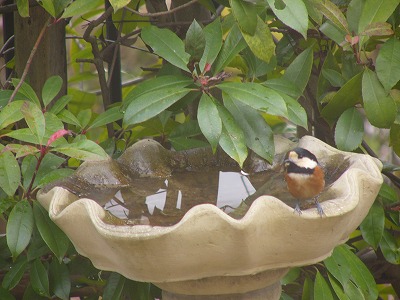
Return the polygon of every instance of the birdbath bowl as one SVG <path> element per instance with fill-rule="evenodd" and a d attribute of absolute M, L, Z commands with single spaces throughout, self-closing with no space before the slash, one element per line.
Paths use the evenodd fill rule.
<path fill-rule="evenodd" d="M 163 290 L 163 299 L 279 299 L 281 292 L 280 280 L 291 267 L 314 264 L 330 256 L 336 246 L 344 243 L 366 216 L 377 195 L 383 180 L 380 171 L 382 166 L 379 161 L 366 155 L 344 152 L 335 149 L 315 138 L 306 135 L 297 144 L 281 138 L 275 138 L 276 154 L 274 162 L 270 165 L 257 158 L 249 159 L 244 168 L 250 171 L 249 180 L 254 176 L 255 193 L 243 199 L 237 208 L 227 205 L 221 209 L 209 198 L 217 195 L 208 188 L 187 188 L 191 181 L 180 184 L 191 173 L 200 181 L 209 174 L 213 173 L 213 164 L 224 170 L 234 169 L 234 164 L 221 154 L 213 155 L 209 150 L 175 152 L 164 149 L 156 142 L 149 140 L 140 141 L 132 146 L 117 160 L 84 163 L 73 176 L 60 184 L 47 187 L 38 193 L 37 199 L 48 211 L 51 219 L 66 233 L 80 254 L 89 258 L 97 268 L 116 272 L 136 281 L 151 282 Z M 293 200 L 287 192 L 280 167 L 285 152 L 295 147 L 303 147 L 313 152 L 325 170 L 328 185 L 319 198 L 325 215 L 321 217 L 314 206 L 303 206 L 301 216 L 293 211 Z M 146 196 L 146 180 L 154 188 L 161 184 L 176 187 L 187 198 L 194 199 L 199 192 L 206 190 L 206 203 L 193 203 L 181 212 L 163 213 L 155 206 L 153 213 L 163 216 L 168 220 L 153 218 L 148 212 L 143 213 L 152 197 Z M 127 203 L 131 198 L 146 199 L 146 205 L 137 200 L 133 205 L 137 213 L 125 213 L 125 218 L 115 216 L 104 208 L 105 201 L 95 195 L 109 195 L 107 199 L 116 198 L 124 187 L 130 189 L 122 202 Z M 237 183 L 232 182 L 231 189 Z"/>

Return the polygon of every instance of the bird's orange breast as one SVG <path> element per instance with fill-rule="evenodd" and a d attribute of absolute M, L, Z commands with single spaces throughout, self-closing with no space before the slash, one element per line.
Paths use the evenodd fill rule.
<path fill-rule="evenodd" d="M 285 178 L 289 192 L 293 195 L 296 199 L 303 200 L 311 199 L 321 193 L 325 186 L 324 173 L 322 169 L 318 165 L 312 174 L 290 173 L 285 173 Z"/>

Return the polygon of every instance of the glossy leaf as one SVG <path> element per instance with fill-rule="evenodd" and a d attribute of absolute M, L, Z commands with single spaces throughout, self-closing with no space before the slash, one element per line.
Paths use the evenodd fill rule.
<path fill-rule="evenodd" d="M 119 274 L 115 272 L 111 273 L 107 281 L 107 283 L 104 289 L 103 296 L 104 300 L 117 300 L 121 299 L 122 293 L 126 280 L 126 278 Z"/>
<path fill-rule="evenodd" d="M 184 44 L 180 38 L 176 34 L 171 31 L 167 29 L 161 29 L 155 26 L 149 26 L 143 28 L 141 33 L 141 37 L 145 43 L 151 47 L 155 53 L 173 65 L 185 71 L 189 71 L 187 64 L 189 63 L 190 55 L 184 51 Z"/>
<path fill-rule="evenodd" d="M 375 249 L 377 249 L 382 237 L 384 229 L 385 218 L 385 214 L 384 209 L 379 202 L 375 201 L 368 213 L 368 214 L 361 224 L 360 227 L 362 235 L 365 241 L 369 244 Z"/>
<path fill-rule="evenodd" d="M 193 20 L 192 24 L 190 25 L 188 30 L 186 34 L 185 43 L 185 51 L 191 55 L 191 60 L 198 61 L 199 61 L 203 54 L 205 48 L 205 44 L 206 42 L 204 33 L 202 27 L 198 24 L 196 20 Z"/>
<path fill-rule="evenodd" d="M 340 300 L 352 300 L 347 296 L 349 295 L 346 295 L 342 286 L 337 279 L 335 279 L 332 275 L 328 273 L 328 278 L 331 286 L 334 292 L 336 297 Z M 361 294 L 361 298 L 363 298 L 362 296 Z"/>
<path fill-rule="evenodd" d="M 327 81 L 329 81 L 330 85 L 334 87 L 341 87 L 345 84 L 346 80 L 343 77 L 338 71 L 330 69 L 324 68 L 322 70 L 322 74 Z"/>
<path fill-rule="evenodd" d="M 337 148 L 344 151 L 352 151 L 356 149 L 361 143 L 363 138 L 364 132 L 364 123 L 362 115 L 358 111 L 357 109 L 353 107 L 346 110 L 339 118 L 336 125 L 334 138 Z"/>
<path fill-rule="evenodd" d="M 313 52 L 311 47 L 305 50 L 293 60 L 293 61 L 286 70 L 282 79 L 290 81 L 295 84 L 299 91 L 302 93 L 296 96 L 299 97 L 303 92 L 308 82 L 311 72 L 313 61 Z"/>
<path fill-rule="evenodd" d="M 333 97 L 326 106 L 322 108 L 321 113 L 323 117 L 329 120 L 333 120 L 337 118 L 347 109 L 353 107 L 357 103 L 361 101 L 362 92 L 361 91 L 362 77 L 362 73 L 359 73 L 348 81 L 342 87 Z"/>
<path fill-rule="evenodd" d="M 319 4 L 320 0 L 304 0 L 304 3 L 307 9 L 308 13 L 308 14 L 317 24 L 321 25 L 322 21 L 323 15 L 319 9 L 318 8 L 318 2 Z"/>
<path fill-rule="evenodd" d="M 62 78 L 59 76 L 53 76 L 49 78 L 48 78 L 45 83 L 42 90 L 42 100 L 45 107 L 55 98 L 60 91 L 62 86 L 63 82 Z"/>
<path fill-rule="evenodd" d="M 216 148 L 217 147 L 222 130 L 222 122 L 218 110 L 217 106 L 213 97 L 205 93 L 203 93 L 198 106 L 197 118 L 200 128 L 202 132 L 209 142 L 214 152 L 215 152 Z"/>
<path fill-rule="evenodd" d="M 367 25 L 365 29 L 361 34 L 361 35 L 374 36 L 385 36 L 394 34 L 391 24 L 384 22 L 377 22 L 375 23 L 374 23 Z"/>
<path fill-rule="evenodd" d="M 220 50 L 221 50 L 223 38 L 222 30 L 220 20 L 218 17 L 213 22 L 207 25 L 203 30 L 205 38 L 205 46 L 204 50 L 203 55 L 199 63 L 200 70 L 203 71 L 206 65 L 207 64 L 212 65 L 217 57 Z"/>
<path fill-rule="evenodd" d="M 64 10 L 64 12 L 61 17 L 62 18 L 69 18 L 75 16 L 80 16 L 89 12 L 95 9 L 99 5 L 99 1 L 95 0 L 77 0 L 73 2 Z"/>
<path fill-rule="evenodd" d="M 213 67 L 214 73 L 218 73 L 223 69 L 233 60 L 236 55 L 246 47 L 246 43 L 237 25 L 234 25 L 231 29 L 226 38 L 221 50 L 218 55 L 216 59 Z"/>
<path fill-rule="evenodd" d="M 21 176 L 20 168 L 18 163 L 16 159 L 13 154 L 9 151 L 4 150 L 4 146 L 0 145 L 0 187 L 8 196 L 13 196 L 19 185 Z"/>
<path fill-rule="evenodd" d="M 358 32 L 358 26 L 360 17 L 363 10 L 363 7 L 365 3 L 365 0 L 351 0 L 347 8 L 346 15 L 349 27 L 350 32 L 354 32 L 356 35 Z"/>
<path fill-rule="evenodd" d="M 19 13 L 21 17 L 29 17 L 29 0 L 18 0 L 16 1 L 18 12 Z"/>
<path fill-rule="evenodd" d="M 79 111 L 76 117 L 80 124 L 81 124 L 81 128 L 86 128 L 87 125 L 91 122 L 92 114 L 92 109 L 84 109 Z M 122 112 L 120 112 L 121 116 L 122 119 Z"/>
<path fill-rule="evenodd" d="M 260 156 L 269 161 L 273 160 L 275 148 L 274 147 L 274 139 L 272 130 L 262 117 L 259 112 L 251 108 L 236 100 L 233 100 L 224 93 L 224 104 L 225 106 L 233 116 L 235 120 L 242 130 L 243 130 L 247 146 Z"/>
<path fill-rule="evenodd" d="M 273 115 L 277 115 L 287 117 L 287 110 L 286 105 L 282 97 L 276 92 L 269 88 L 257 83 L 247 83 L 227 82 L 219 85 L 218 86 L 221 90 L 229 95 L 233 99 L 240 101 L 245 104 L 255 109 L 263 111 Z"/>
<path fill-rule="evenodd" d="M 115 12 L 121 8 L 127 5 L 132 1 L 130 0 L 110 0 L 110 3 L 114 9 L 114 13 Z"/>
<path fill-rule="evenodd" d="M 3 279 L 1 284 L 3 288 L 7 290 L 11 290 L 18 285 L 18 284 L 22 278 L 26 271 L 28 267 L 28 262 L 26 256 L 21 256 L 11 267 L 5 275 Z"/>
<path fill-rule="evenodd" d="M 42 144 L 44 135 L 45 133 L 45 118 L 40 108 L 33 103 L 25 101 L 21 108 L 21 111 L 28 126 L 32 133 L 36 138 L 37 139 L 36 144 Z"/>
<path fill-rule="evenodd" d="M 277 77 L 279 78 L 273 78 L 266 81 L 262 84 L 278 92 L 288 95 L 293 98 L 297 98 L 303 93 L 299 89 L 293 82 L 286 80 L 281 77 Z"/>
<path fill-rule="evenodd" d="M 8 104 L 3 108 L 1 109 L 0 114 L 0 129 L 2 129 L 6 127 L 11 124 L 15 123 L 23 118 L 23 115 L 21 111 L 21 108 L 25 101 L 17 100 L 19 101 L 14 101 Z"/>
<path fill-rule="evenodd" d="M 69 271 L 67 266 L 63 263 L 58 263 L 55 259 L 50 263 L 49 274 L 50 284 L 51 290 L 57 297 L 63 300 L 69 300 L 70 298 L 71 283 Z"/>
<path fill-rule="evenodd" d="M 72 100 L 72 96 L 70 95 L 65 95 L 57 99 L 57 100 L 50 109 L 49 112 L 50 112 L 56 115 L 64 109 L 68 103 Z"/>
<path fill-rule="evenodd" d="M 30 101 L 37 105 L 38 107 L 42 107 L 41 106 L 39 99 L 34 91 L 30 85 L 25 82 L 23 82 L 18 92 L 23 95 Z M 12 81 L 14 87 L 15 87 L 19 84 L 20 80 L 21 79 L 13 78 Z"/>
<path fill-rule="evenodd" d="M 33 263 L 31 267 L 30 274 L 30 281 L 32 285 L 33 290 L 38 294 L 42 296 L 50 297 L 49 286 L 49 281 L 48 274 L 46 269 L 40 260 L 41 259 L 36 259 Z"/>
<path fill-rule="evenodd" d="M 64 109 L 59 113 L 58 112 L 57 117 L 64 122 L 78 127 L 78 128 L 82 128 L 82 126 L 76 116 L 70 111 L 66 109 Z"/>
<path fill-rule="evenodd" d="M 317 271 L 315 279 L 314 288 L 314 299 L 322 299 L 327 300 L 334 299 L 332 293 L 328 284 L 320 273 L 321 272 Z"/>
<path fill-rule="evenodd" d="M 308 300 L 313 299 L 314 282 L 308 277 L 306 277 L 304 283 L 303 288 L 302 295 L 301 299 L 304 300 Z"/>
<path fill-rule="evenodd" d="M 358 28 L 358 33 L 363 32 L 368 25 L 373 23 L 380 22 L 384 22 L 391 16 L 395 9 L 399 4 L 399 0 L 366 0 L 360 17 Z"/>
<path fill-rule="evenodd" d="M 368 269 L 353 252 L 349 250 L 347 245 L 336 246 L 331 256 L 323 261 L 330 274 L 336 278 L 344 288 L 344 292 L 348 295 L 358 293 L 365 299 L 370 300 L 376 300 L 378 293 L 375 281 L 372 275 Z M 350 298 L 351 299 L 363 299 L 361 298 Z"/>
<path fill-rule="evenodd" d="M 291 28 L 295 30 L 301 34 L 306 40 L 307 38 L 308 20 L 308 16 L 307 9 L 303 1 L 299 0 L 281 0 L 285 4 L 284 8 L 275 6 L 278 1 L 272 0 L 267 0 L 270 7 L 279 20 Z"/>
<path fill-rule="evenodd" d="M 288 112 L 288 117 L 289 121 L 293 123 L 306 129 L 307 129 L 308 125 L 307 120 L 307 114 L 305 110 L 301 104 L 291 97 L 285 94 L 281 93 L 280 94 L 282 98 L 283 98 L 286 103 Z"/>
<path fill-rule="evenodd" d="M 21 200 L 15 205 L 10 214 L 7 224 L 6 231 L 7 243 L 10 250 L 14 259 L 16 259 L 21 253 L 26 248 L 30 241 L 33 229 L 33 215 L 31 206 L 27 200 Z"/>
<path fill-rule="evenodd" d="M 400 264 L 400 246 L 396 240 L 390 232 L 386 230 L 384 230 L 379 246 L 386 260 L 391 263 L 396 265 Z"/>
<path fill-rule="evenodd" d="M 108 159 L 108 155 L 101 146 L 90 140 L 80 140 L 80 141 L 57 147 L 52 148 L 52 150 L 50 151 L 62 153 L 70 157 L 77 158 L 75 159 L 86 161 L 99 160 L 103 160 Z"/>
<path fill-rule="evenodd" d="M 33 202 L 33 212 L 36 224 L 40 234 L 42 238 L 50 249 L 55 255 L 60 262 L 61 262 L 69 246 L 69 239 L 61 229 L 52 221 L 49 217 L 48 212 L 37 202 Z"/>
<path fill-rule="evenodd" d="M 124 112 L 131 102 L 138 98 L 144 94 L 152 92 L 159 90 L 166 90 L 170 88 L 181 89 L 193 83 L 193 80 L 189 78 L 184 76 L 166 75 L 167 76 L 162 76 L 152 79 L 147 80 L 136 87 L 125 97 L 121 110 Z"/>
<path fill-rule="evenodd" d="M 390 144 L 392 147 L 394 152 L 399 156 L 400 156 L 400 124 L 397 124 L 395 123 L 391 126 L 390 131 Z"/>
<path fill-rule="evenodd" d="M 257 6 L 251 3 L 240 0 L 229 0 L 230 5 L 234 16 L 242 32 L 244 32 L 251 36 L 255 35 L 257 24 L 257 18 L 258 20 L 257 11 Z"/>
<path fill-rule="evenodd" d="M 387 92 L 398 82 L 400 81 L 400 41 L 394 37 L 385 42 L 381 47 L 379 51 L 378 55 L 376 59 L 376 73 L 380 81 Z"/>
<path fill-rule="evenodd" d="M 8 291 L 0 286 L 0 299 L 5 300 L 16 300 L 14 296 Z"/>
<path fill-rule="evenodd" d="M 106 125 L 117 121 L 123 118 L 123 114 L 121 111 L 120 107 L 113 107 L 102 113 L 96 117 L 96 118 L 91 124 L 88 128 L 88 130 L 91 129 Z"/>
<path fill-rule="evenodd" d="M 205 141 L 192 138 L 182 137 L 169 137 L 168 140 L 176 151 L 180 151 L 185 150 L 197 148 L 209 147 L 211 145 Z"/>
<path fill-rule="evenodd" d="M 219 114 L 223 123 L 223 127 L 219 143 L 222 149 L 233 159 L 238 162 L 241 168 L 248 154 L 244 134 L 242 130 L 238 125 L 231 114 L 227 111 L 225 107 L 219 105 Z"/>
<path fill-rule="evenodd" d="M 38 182 L 37 187 L 43 187 L 48 184 L 54 181 L 63 179 L 73 174 L 74 172 L 74 170 L 66 168 L 61 168 L 63 169 L 56 169 L 51 171 L 40 178 Z"/>
<path fill-rule="evenodd" d="M 349 34 L 349 30 L 347 21 L 345 17 L 342 12 L 335 4 L 328 0 L 329 1 L 322 1 L 317 4 L 317 7 L 328 20 L 329 20 L 341 31 Z"/>
<path fill-rule="evenodd" d="M 241 32 L 246 42 L 256 57 L 268 63 L 275 54 L 275 44 L 273 40 L 272 35 L 269 29 L 268 25 L 265 24 L 260 17 L 256 16 L 256 20 L 257 22 L 254 34 L 252 36 L 246 32 Z"/>
<path fill-rule="evenodd" d="M 133 125 L 147 120 L 157 115 L 178 101 L 190 92 L 190 90 L 178 86 L 176 87 L 167 87 L 163 89 L 155 90 L 143 94 L 131 101 L 125 112 L 124 119 L 124 126 Z"/>
<path fill-rule="evenodd" d="M 368 69 L 367 68 L 364 72 L 362 79 L 362 91 L 364 108 L 367 117 L 371 124 L 377 127 L 384 128 L 389 128 L 393 123 L 396 117 L 397 108 L 396 104 L 391 96 L 386 93 L 383 87 L 379 81 L 376 73 Z"/>

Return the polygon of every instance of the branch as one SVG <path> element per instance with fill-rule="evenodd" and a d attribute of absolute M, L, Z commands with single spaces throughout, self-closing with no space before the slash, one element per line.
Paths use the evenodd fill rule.
<path fill-rule="evenodd" d="M 163 16 L 174 13 L 177 11 L 189 6 L 199 1 L 200 0 L 192 0 L 182 5 L 175 8 L 171 9 L 167 11 L 160 12 L 154 13 L 142 13 L 138 11 L 125 6 L 125 9 L 137 15 L 144 17 L 156 17 Z"/>
<path fill-rule="evenodd" d="M 49 26 L 50 21 L 51 17 L 46 21 L 33 47 L 26 63 L 26 65 L 22 75 L 20 81 L 15 88 L 8 102 L 9 103 L 11 103 L 15 97 L 18 91 L 22 85 L 25 79 L 28 74 L 33 58 L 46 31 Z"/>

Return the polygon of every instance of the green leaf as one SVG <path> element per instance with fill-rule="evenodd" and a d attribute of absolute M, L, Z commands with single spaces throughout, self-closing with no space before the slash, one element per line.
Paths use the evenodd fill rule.
<path fill-rule="evenodd" d="M 41 107 L 41 105 L 39 99 L 34 91 L 30 85 L 25 82 L 23 82 L 18 92 L 28 98 L 26 99 L 34 103 L 39 107 Z M 19 84 L 20 80 L 21 79 L 13 78 L 12 81 L 13 86 L 15 87 Z"/>
<path fill-rule="evenodd" d="M 362 79 L 362 91 L 364 108 L 367 117 L 370 123 L 375 126 L 381 128 L 389 128 L 393 123 L 396 117 L 397 109 L 396 104 L 392 97 L 386 93 L 383 87 L 379 81 L 376 73 L 369 69 L 365 69 Z"/>
<path fill-rule="evenodd" d="M 57 75 L 58 76 L 53 76 L 47 79 L 43 87 L 42 92 L 42 100 L 45 107 L 55 98 L 60 91 L 63 83 L 63 81 L 61 77 Z"/>
<path fill-rule="evenodd" d="M 26 122 L 33 135 L 37 138 L 36 144 L 40 144 L 43 142 L 43 138 L 45 133 L 45 118 L 40 108 L 33 103 L 32 103 L 25 101 L 21 108 L 21 111 L 24 116 Z"/>
<path fill-rule="evenodd" d="M 101 146 L 90 140 L 80 140 L 80 141 L 58 147 L 54 147 L 51 151 L 62 153 L 70 157 L 85 161 L 92 161 L 103 160 L 108 159 L 108 155 Z"/>
<path fill-rule="evenodd" d="M 366 1 L 364 0 L 351 0 L 349 4 L 347 10 L 346 15 L 349 26 L 350 33 L 351 32 L 358 33 L 358 26 L 362 11 L 363 11 L 363 7 Z"/>
<path fill-rule="evenodd" d="M 268 63 L 275 54 L 275 44 L 273 40 L 272 35 L 269 29 L 268 25 L 265 24 L 260 17 L 256 16 L 257 25 L 255 31 L 253 35 L 251 35 L 245 32 L 241 32 L 246 42 L 256 57 Z"/>
<path fill-rule="evenodd" d="M 110 3 L 114 9 L 114 13 L 115 12 L 121 8 L 127 5 L 132 1 L 130 0 L 110 0 Z"/>
<path fill-rule="evenodd" d="M 331 291 L 328 284 L 320 273 L 321 272 L 317 271 L 315 279 L 314 290 L 314 299 L 322 299 L 327 300 L 334 299 Z"/>
<path fill-rule="evenodd" d="M 331 256 L 323 261 L 330 274 L 338 280 L 343 287 L 346 295 L 357 293 L 361 294 L 364 299 L 371 300 L 377 299 L 378 293 L 374 278 L 368 269 L 353 252 L 349 250 L 347 245 L 342 245 L 335 248 Z M 348 297 L 351 299 L 363 299 L 361 298 L 356 298 Z"/>
<path fill-rule="evenodd" d="M 306 129 L 308 128 L 307 115 L 306 111 L 305 110 L 301 104 L 291 97 L 285 94 L 281 93 L 279 93 L 286 103 L 288 112 L 288 119 L 293 123 Z"/>
<path fill-rule="evenodd" d="M 17 100 L 19 101 L 14 101 L 8 104 L 3 108 L 1 109 L 0 114 L 0 129 L 2 129 L 6 127 L 11 124 L 15 123 L 23 118 L 23 115 L 21 111 L 21 108 L 25 101 Z"/>
<path fill-rule="evenodd" d="M 67 177 L 73 174 L 74 172 L 72 169 L 64 168 L 60 169 L 56 169 L 51 171 L 40 178 L 37 185 L 38 187 L 42 187 L 54 181 L 62 179 Z"/>
<path fill-rule="evenodd" d="M 390 232 L 386 230 L 384 230 L 379 246 L 382 251 L 383 255 L 388 262 L 396 265 L 400 264 L 400 249 L 399 245 L 396 240 Z"/>
<path fill-rule="evenodd" d="M 53 104 L 54 105 L 50 108 L 49 112 L 50 112 L 56 115 L 64 109 L 68 103 L 72 100 L 72 96 L 70 95 L 65 95 L 61 97 Z"/>
<path fill-rule="evenodd" d="M 304 0 L 304 3 L 307 9 L 308 13 L 308 14 L 317 24 L 321 25 L 322 21 L 323 15 L 320 10 L 319 11 L 317 6 L 320 1 L 321 0 Z"/>
<path fill-rule="evenodd" d="M 246 43 L 238 27 L 235 23 L 228 34 L 220 52 L 219 53 L 216 59 L 213 67 L 214 71 L 214 75 L 222 70 L 233 60 L 236 55 L 246 47 Z"/>
<path fill-rule="evenodd" d="M 3 279 L 1 284 L 3 288 L 7 290 L 11 290 L 18 285 L 28 267 L 28 262 L 26 256 L 21 256 L 16 262 L 12 264 L 10 269 L 5 275 Z"/>
<path fill-rule="evenodd" d="M 380 22 L 385 22 L 392 14 L 396 8 L 399 4 L 399 0 L 366 0 L 362 10 L 358 26 L 358 33 L 363 32 L 368 25 L 373 23 Z M 359 43 L 362 44 L 361 38 Z"/>
<path fill-rule="evenodd" d="M 127 108 L 124 117 L 124 126 L 133 125 L 147 120 L 157 115 L 175 103 L 189 93 L 190 89 L 186 89 L 179 86 L 173 87 L 169 86 L 163 89 L 154 90 L 147 93 L 143 94 L 131 101 L 131 102 Z"/>
<path fill-rule="evenodd" d="M 332 52 L 333 51 L 328 51 L 322 66 L 322 74 L 327 71 L 330 72 L 336 72 L 340 74 L 341 70 Z M 324 76 L 319 76 L 318 80 L 317 93 L 317 98 L 319 102 L 323 96 L 328 92 L 332 90 L 332 88 L 331 79 L 328 80 L 328 78 Z M 336 76 L 334 82 L 332 83 L 341 83 L 339 78 L 339 82 L 337 82 L 338 76 Z M 344 81 L 344 83 L 340 85 L 340 87 L 344 85 L 345 83 Z"/>
<path fill-rule="evenodd" d="M 322 74 L 325 79 L 329 81 L 330 85 L 334 87 L 342 87 L 346 82 L 347 81 L 343 78 L 342 74 L 335 70 L 329 69 L 327 68 L 323 68 L 322 70 Z"/>
<path fill-rule="evenodd" d="M 251 36 L 255 35 L 257 24 L 257 20 L 258 18 L 257 13 L 258 9 L 257 6 L 251 3 L 240 0 L 229 0 L 230 5 L 234 16 L 242 32 L 244 32 Z"/>
<path fill-rule="evenodd" d="M 77 0 L 75 1 L 74 1 L 65 9 L 63 14 L 62 14 L 61 18 L 68 18 L 76 16 L 80 16 L 85 14 L 93 10 L 98 7 L 99 3 L 99 1 L 95 0 Z"/>
<path fill-rule="evenodd" d="M 67 266 L 63 263 L 59 263 L 55 260 L 53 260 L 50 265 L 49 272 L 50 285 L 51 289 L 57 297 L 63 300 L 69 300 L 70 298 L 71 283 L 69 271 Z"/>
<path fill-rule="evenodd" d="M 208 64 L 212 65 L 222 47 L 223 36 L 221 27 L 220 18 L 216 18 L 213 22 L 207 25 L 203 30 L 205 38 L 205 46 L 204 50 L 203 55 L 199 63 L 200 70 L 203 71 L 207 63 Z"/>
<path fill-rule="evenodd" d="M 10 250 L 12 254 L 14 260 L 18 257 L 21 252 L 25 250 L 30 241 L 33 229 L 33 215 L 31 206 L 27 200 L 21 200 L 15 205 L 10 214 L 7 224 L 6 231 L 7 243 Z"/>
<path fill-rule="evenodd" d="M 345 33 L 350 34 L 349 29 L 349 27 L 347 21 L 345 17 L 341 11 L 335 4 L 328 0 L 324 0 L 316 4 L 318 9 L 322 12 L 322 14 L 336 26 L 340 31 Z M 343 36 L 343 41 L 344 39 L 344 34 Z"/>
<path fill-rule="evenodd" d="M 196 20 L 193 20 L 193 21 L 188 30 L 186 34 L 185 43 L 185 51 L 191 55 L 191 60 L 198 61 L 199 61 L 203 54 L 205 48 L 205 44 L 206 42 L 204 33 L 202 27 L 198 24 Z"/>
<path fill-rule="evenodd" d="M 235 121 L 231 114 L 226 110 L 226 108 L 220 105 L 218 106 L 219 114 L 221 118 L 223 126 L 219 143 L 223 150 L 233 159 L 238 162 L 242 168 L 244 162 L 247 157 L 247 148 L 245 142 L 245 138 L 244 134 L 242 130 Z"/>
<path fill-rule="evenodd" d="M 273 78 L 266 81 L 262 84 L 278 92 L 288 95 L 293 98 L 298 98 L 302 93 L 294 83 L 290 81 L 286 80 L 281 77 L 277 77 L 279 78 Z"/>
<path fill-rule="evenodd" d="M 211 145 L 210 144 L 204 141 L 198 140 L 193 138 L 179 137 L 172 137 L 174 138 L 169 137 L 168 140 L 176 151 L 180 151 L 185 150 L 197 148 L 209 147 Z"/>
<path fill-rule="evenodd" d="M 57 117 L 61 119 L 63 122 L 79 127 L 77 128 L 82 128 L 82 127 L 79 121 L 73 113 L 66 109 L 63 109 L 59 114 L 58 112 Z"/>
<path fill-rule="evenodd" d="M 273 160 L 275 150 L 273 133 L 271 129 L 260 114 L 259 112 L 247 106 L 236 100 L 231 99 L 227 94 L 224 94 L 224 104 L 225 106 L 233 116 L 235 120 L 243 131 L 247 146 L 260 156 L 269 161 Z"/>
<path fill-rule="evenodd" d="M 119 106 L 111 108 L 97 116 L 95 119 L 88 128 L 88 130 L 109 124 L 119 120 L 122 119 L 123 115 Z"/>
<path fill-rule="evenodd" d="M 16 1 L 18 12 L 19 13 L 21 17 L 29 17 L 29 0 L 18 0 Z"/>
<path fill-rule="evenodd" d="M 377 56 L 375 65 L 376 67 L 375 71 L 380 81 L 387 92 L 398 82 L 400 81 L 400 41 L 394 37 L 385 42 L 381 47 Z"/>
<path fill-rule="evenodd" d="M 193 80 L 185 76 L 166 75 L 168 76 L 162 76 L 152 79 L 147 80 L 142 83 L 136 87 L 131 91 L 128 94 L 125 98 L 121 110 L 124 112 L 131 102 L 143 95 L 147 93 L 158 91 L 163 91 L 167 90 L 171 88 L 178 90 L 182 89 L 187 86 L 193 83 Z"/>
<path fill-rule="evenodd" d="M 338 28 L 330 21 L 329 20 L 325 22 L 319 27 L 319 30 L 326 36 L 332 40 L 339 45 L 341 45 L 345 40 L 346 33 L 342 31 Z"/>
<path fill-rule="evenodd" d="M 363 118 L 356 108 L 353 107 L 346 110 L 339 118 L 336 125 L 335 132 L 335 142 L 338 148 L 339 149 L 345 151 L 352 151 L 356 149 L 361 143 L 363 138 L 364 132 L 364 123 Z"/>
<path fill-rule="evenodd" d="M 345 293 L 343 288 L 339 282 L 330 274 L 328 272 L 328 275 L 329 281 L 336 296 L 339 300 L 351 300 Z M 363 299 L 362 295 L 361 294 L 361 299 Z"/>
<path fill-rule="evenodd" d="M 0 153 L 0 187 L 8 196 L 13 196 L 18 187 L 20 183 L 21 176 L 19 164 L 13 154 L 9 151 L 4 151 L 4 146 L 0 145 L 0 150 L 2 150 Z"/>
<path fill-rule="evenodd" d="M 209 142 L 214 152 L 215 152 L 216 148 L 217 147 L 222 130 L 222 122 L 218 110 L 217 106 L 215 103 L 216 100 L 211 96 L 205 93 L 203 93 L 198 106 L 197 118 L 200 128 L 202 132 Z"/>
<path fill-rule="evenodd" d="M 32 285 L 33 290 L 38 294 L 42 296 L 50 297 L 49 286 L 49 280 L 46 268 L 44 266 L 40 260 L 41 259 L 36 259 L 33 263 L 30 272 L 30 281 Z"/>
<path fill-rule="evenodd" d="M 359 73 L 352 78 L 348 81 L 342 87 L 333 97 L 326 106 L 321 109 L 321 115 L 325 118 L 329 120 L 334 120 L 340 116 L 347 109 L 352 107 L 356 104 L 361 101 L 362 97 L 361 87 L 362 81 L 362 74 L 364 73 Z"/>
<path fill-rule="evenodd" d="M 121 299 L 122 294 L 125 283 L 126 282 L 126 278 L 119 274 L 115 272 L 111 273 L 107 281 L 107 283 L 104 289 L 103 295 L 103 299 L 108 300 L 117 300 Z"/>
<path fill-rule="evenodd" d="M 57 225 L 53 223 L 49 217 L 48 213 L 36 200 L 33 204 L 33 212 L 36 224 L 40 234 L 43 239 L 52 252 L 54 253 L 60 263 L 61 263 L 64 256 L 69 246 L 69 239 L 64 233 Z"/>
<path fill-rule="evenodd" d="M 141 33 L 141 37 L 145 43 L 151 47 L 155 53 L 169 62 L 173 65 L 185 71 L 189 72 L 187 65 L 189 63 L 190 55 L 184 51 L 184 44 L 180 38 L 176 34 L 171 31 L 167 29 L 161 29 L 155 26 L 149 26 L 143 28 Z"/>
<path fill-rule="evenodd" d="M 260 84 L 256 83 L 245 83 L 231 82 L 227 82 L 218 85 L 219 88 L 233 99 L 237 100 L 255 109 L 263 111 L 273 115 L 288 117 L 287 108 L 284 100 L 278 93 L 271 89 Z"/>
<path fill-rule="evenodd" d="M 295 30 L 301 34 L 306 40 L 307 38 L 308 20 L 308 16 L 307 9 L 303 1 L 299 0 L 281 0 L 286 6 L 282 9 L 276 6 L 278 1 L 274 0 L 267 0 L 270 7 L 279 20 L 291 28 Z"/>
<path fill-rule="evenodd" d="M 81 128 L 85 128 L 89 123 L 91 121 L 92 113 L 92 109 L 84 109 L 79 111 L 77 116 L 76 117 L 80 124 L 81 124 Z M 122 119 L 122 112 L 120 112 Z"/>
<path fill-rule="evenodd" d="M 304 90 L 308 82 L 311 72 L 313 61 L 313 52 L 312 47 L 309 47 L 296 57 L 286 70 L 282 79 L 290 81 L 295 84 L 301 93 L 298 97 L 300 97 Z"/>
<path fill-rule="evenodd" d="M 0 299 L 5 300 L 16 300 L 14 296 L 8 291 L 0 286 Z"/>
<path fill-rule="evenodd" d="M 304 282 L 302 296 L 301 300 L 308 300 L 313 299 L 314 282 L 308 277 L 306 277 Z"/>
<path fill-rule="evenodd" d="M 400 124 L 393 123 L 390 129 L 390 144 L 392 147 L 394 152 L 399 156 L 400 156 Z"/>
<path fill-rule="evenodd" d="M 360 227 L 362 235 L 365 241 L 369 244 L 376 250 L 381 240 L 384 231 L 385 215 L 384 209 L 379 202 L 375 201 L 370 209 L 368 214 L 361 224 Z"/>

